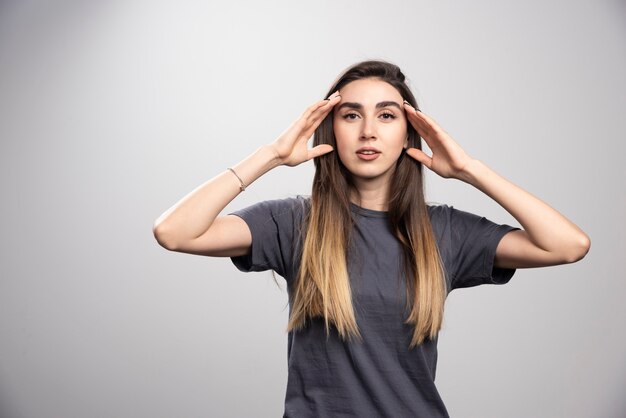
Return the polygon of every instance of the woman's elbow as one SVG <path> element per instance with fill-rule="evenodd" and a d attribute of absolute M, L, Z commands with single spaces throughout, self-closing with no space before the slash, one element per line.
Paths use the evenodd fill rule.
<path fill-rule="evenodd" d="M 574 249 L 569 252 L 566 258 L 566 263 L 573 263 L 579 261 L 584 258 L 589 251 L 591 242 L 589 237 L 585 234 L 578 239 L 577 244 Z"/>
<path fill-rule="evenodd" d="M 174 251 L 174 245 L 171 239 L 169 239 L 167 233 L 162 226 L 155 222 L 152 228 L 153 235 L 156 240 L 160 246 L 170 251 Z"/>

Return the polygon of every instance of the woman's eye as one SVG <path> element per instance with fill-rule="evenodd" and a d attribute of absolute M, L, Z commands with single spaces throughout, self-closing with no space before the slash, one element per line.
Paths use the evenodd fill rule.
<path fill-rule="evenodd" d="M 396 117 L 393 113 L 385 112 L 380 115 L 382 118 L 386 120 L 395 119 Z M 358 118 L 358 114 L 354 113 L 348 113 L 342 116 L 344 117 L 342 118 L 347 119 L 354 120 L 357 116 Z"/>

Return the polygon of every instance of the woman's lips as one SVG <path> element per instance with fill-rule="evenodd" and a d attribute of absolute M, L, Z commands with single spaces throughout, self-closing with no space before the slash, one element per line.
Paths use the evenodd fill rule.
<path fill-rule="evenodd" d="M 375 160 L 375 159 L 379 157 L 380 153 L 381 152 L 367 153 L 357 152 L 357 156 L 361 159 L 367 161 Z"/>

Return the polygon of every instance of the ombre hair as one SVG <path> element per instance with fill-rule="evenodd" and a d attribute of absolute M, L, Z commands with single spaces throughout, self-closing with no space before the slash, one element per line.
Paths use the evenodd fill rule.
<path fill-rule="evenodd" d="M 305 217 L 300 268 L 291 297 L 292 306 L 287 331 L 303 327 L 308 318 L 323 316 L 328 334 L 331 321 L 342 339 L 362 338 L 356 322 L 347 267 L 347 251 L 350 246 L 353 221 L 349 198 L 353 185 L 351 174 L 342 163 L 336 151 L 314 158 L 315 171 L 309 208 Z M 402 245 L 403 253 L 402 263 L 406 277 L 406 311 L 408 315 L 404 323 L 414 325 L 414 332 L 409 348 L 413 348 L 428 339 L 434 340 L 442 326 L 444 307 L 447 292 L 443 266 L 425 202 L 422 164 L 409 156 L 403 151 L 398 160 L 389 185 L 388 219 L 393 233 Z M 415 108 L 419 108 L 400 68 L 393 64 L 378 60 L 367 60 L 349 67 L 336 79 L 324 97 L 353 81 L 366 78 L 374 78 L 389 83 Z M 314 133 L 314 146 L 327 143 L 337 149 L 333 126 L 333 112 L 329 112 Z M 408 147 L 422 149 L 421 139 L 417 131 L 408 123 Z"/>

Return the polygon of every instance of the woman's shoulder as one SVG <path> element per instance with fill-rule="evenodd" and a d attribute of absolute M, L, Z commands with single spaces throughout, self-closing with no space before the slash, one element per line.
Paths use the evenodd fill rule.
<path fill-rule="evenodd" d="M 310 207 L 311 203 L 311 197 L 304 195 L 295 195 L 293 196 L 263 201 L 263 203 L 273 206 L 281 210 L 289 210 L 298 212 L 302 211 L 306 211 Z"/>
<path fill-rule="evenodd" d="M 271 199 L 260 201 L 233 212 L 233 214 L 245 214 L 267 218 L 281 218 L 290 215 L 297 219 L 302 217 L 310 207 L 310 197 L 302 195 L 296 195 L 287 197 Z"/>
<path fill-rule="evenodd" d="M 476 217 L 480 218 L 482 217 L 478 215 L 463 209 L 460 209 L 452 204 L 437 202 L 430 201 L 426 202 L 428 209 L 429 215 L 432 217 L 445 217 L 449 219 L 458 220 L 462 220 L 469 219 L 470 221 L 474 221 Z"/>
<path fill-rule="evenodd" d="M 296 217 L 300 219 L 305 216 L 310 209 L 311 204 L 311 200 L 310 196 L 302 195 L 294 195 L 296 196 L 291 196 L 280 199 L 278 199 L 284 210 L 291 211 L 294 215 Z"/>
<path fill-rule="evenodd" d="M 449 211 L 451 207 L 448 204 L 440 202 L 432 201 L 427 201 L 426 203 L 429 214 L 430 215 L 436 215 L 445 213 Z"/>
<path fill-rule="evenodd" d="M 455 209 L 451 205 L 442 202 L 428 201 L 426 203 L 429 217 L 431 224 L 434 228 L 436 232 L 440 232 L 446 228 L 446 225 L 449 225 L 452 213 Z"/>

